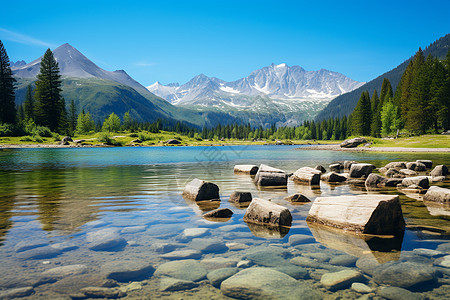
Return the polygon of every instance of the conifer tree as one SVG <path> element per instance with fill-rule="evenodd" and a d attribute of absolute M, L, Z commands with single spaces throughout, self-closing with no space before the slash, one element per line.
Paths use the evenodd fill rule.
<path fill-rule="evenodd" d="M 70 103 L 69 114 L 69 135 L 73 135 L 76 129 L 77 123 L 77 115 L 75 103 L 73 99 L 72 99 Z"/>
<path fill-rule="evenodd" d="M 34 121 L 35 119 L 35 108 L 34 97 L 33 97 L 31 84 L 29 85 L 28 85 L 25 96 L 24 107 L 24 111 L 25 117 L 26 119 Z"/>
<path fill-rule="evenodd" d="M 363 135 L 365 136 L 370 135 L 371 117 L 371 109 L 370 96 L 368 91 L 364 91 L 361 95 L 359 100 L 352 114 L 351 115 L 352 119 L 351 124 L 351 131 L 352 135 Z"/>
<path fill-rule="evenodd" d="M 377 92 L 375 89 L 371 99 L 371 106 L 372 118 L 370 130 L 370 135 L 374 137 L 379 137 L 380 135 L 381 126 L 380 111 L 380 101 L 378 97 Z"/>
<path fill-rule="evenodd" d="M 16 80 L 13 78 L 8 55 L 1 40 L 0 41 L 0 123 L 8 123 L 12 124 L 16 123 L 16 113 L 15 98 L 14 85 Z"/>
<path fill-rule="evenodd" d="M 48 49 L 45 53 L 41 61 L 40 72 L 37 76 L 35 95 L 36 103 L 36 120 L 39 125 L 47 126 L 51 131 L 57 131 L 61 129 L 61 125 L 65 122 L 64 118 L 65 114 L 65 107 L 61 93 L 61 77 L 59 73 L 59 67 L 50 49 Z"/>

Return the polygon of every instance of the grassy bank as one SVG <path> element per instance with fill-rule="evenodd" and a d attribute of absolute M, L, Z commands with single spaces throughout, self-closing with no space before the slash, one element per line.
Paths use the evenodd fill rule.
<path fill-rule="evenodd" d="M 371 146 L 372 148 L 377 147 L 393 147 L 416 148 L 450 148 L 450 135 L 421 135 L 423 136 L 403 137 L 396 139 L 389 139 L 371 138 L 367 139 L 373 142 Z"/>

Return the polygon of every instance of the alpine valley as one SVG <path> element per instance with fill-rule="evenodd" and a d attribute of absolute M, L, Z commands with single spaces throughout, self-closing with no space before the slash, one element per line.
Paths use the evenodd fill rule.
<path fill-rule="evenodd" d="M 154 121 L 159 118 L 172 122 L 180 121 L 197 127 L 236 123 L 249 123 L 253 126 L 267 127 L 273 124 L 282 125 L 299 125 L 305 120 L 312 119 L 332 100 L 338 96 L 356 89 L 364 84 L 353 80 L 339 73 L 322 69 L 318 71 L 307 71 L 299 66 L 290 67 L 285 64 L 273 64 L 253 72 L 247 77 L 231 82 L 226 82 L 218 78 L 199 75 L 182 85 L 176 84 L 163 85 L 157 82 L 146 88 L 122 70 L 107 71 L 99 67 L 71 45 L 65 43 L 53 51 L 63 77 L 62 92 L 67 104 L 73 99 L 78 109 L 89 111 L 96 121 L 101 121 L 113 111 L 121 117 L 128 110 L 137 121 Z M 12 64 L 13 74 L 17 80 L 16 91 L 16 104 L 23 103 L 27 86 L 34 83 L 40 68 L 41 57 L 27 64 L 22 61 Z"/>

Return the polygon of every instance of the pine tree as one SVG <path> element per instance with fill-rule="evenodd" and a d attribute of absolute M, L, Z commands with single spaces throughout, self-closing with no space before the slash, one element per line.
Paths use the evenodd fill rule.
<path fill-rule="evenodd" d="M 76 129 L 77 125 L 77 115 L 75 103 L 73 99 L 72 99 L 70 103 L 69 114 L 69 135 L 73 135 Z"/>
<path fill-rule="evenodd" d="M 115 113 L 111 113 L 108 118 L 106 118 L 104 122 L 102 127 L 102 131 L 107 132 L 118 132 L 120 129 L 120 119 Z M 178 122 L 177 121 L 176 131 L 177 133 L 181 133 L 180 126 L 182 125 Z"/>
<path fill-rule="evenodd" d="M 24 110 L 25 118 L 34 121 L 35 119 L 35 108 L 34 97 L 33 97 L 31 84 L 29 85 L 28 85 L 25 96 L 24 106 Z"/>
<path fill-rule="evenodd" d="M 12 124 L 16 123 L 16 113 L 15 98 L 14 85 L 16 80 L 13 78 L 8 56 L 3 44 L 0 39 L 0 123 L 8 123 Z"/>
<path fill-rule="evenodd" d="M 371 105 L 372 119 L 370 129 L 370 135 L 374 137 L 379 137 L 380 135 L 381 128 L 380 109 L 380 101 L 378 97 L 377 92 L 375 89 L 372 97 L 371 100 Z"/>
<path fill-rule="evenodd" d="M 387 101 L 383 106 L 381 112 L 381 121 L 382 125 L 381 130 L 383 136 L 386 136 L 397 131 L 400 127 L 400 116 L 398 110 L 398 109 L 392 101 Z"/>
<path fill-rule="evenodd" d="M 364 91 L 361 95 L 359 100 L 354 110 L 351 115 L 352 120 L 351 123 L 351 131 L 352 135 L 362 135 L 366 136 L 370 134 L 371 118 L 371 109 L 370 96 L 368 91 Z"/>
<path fill-rule="evenodd" d="M 41 61 L 40 72 L 37 76 L 35 95 L 36 103 L 36 120 L 39 125 L 47 126 L 51 131 L 57 131 L 61 129 L 61 125 L 66 121 L 63 118 L 65 114 L 65 107 L 61 95 L 61 78 L 58 65 L 50 49 L 48 49 L 45 53 Z"/>
<path fill-rule="evenodd" d="M 78 114 L 76 130 L 79 134 L 85 134 L 90 132 L 91 131 L 95 130 L 95 124 L 89 112 L 85 113 L 83 108 L 82 113 Z"/>

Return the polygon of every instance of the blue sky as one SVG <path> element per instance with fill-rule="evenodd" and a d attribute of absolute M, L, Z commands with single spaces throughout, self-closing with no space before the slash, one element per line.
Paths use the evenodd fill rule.
<path fill-rule="evenodd" d="M 317 70 L 323 68 L 342 73 L 358 81 L 368 81 L 398 65 L 414 53 L 420 47 L 425 47 L 440 37 L 450 32 L 450 0 L 408 1 L 281 1 L 243 1 L 168 1 L 104 1 L 100 0 L 80 1 L 34 1 L 6 0 L 2 5 L 0 24 L 0 38 L 4 43 L 11 61 L 22 60 L 29 62 L 43 54 L 48 47 L 52 49 L 66 42 L 72 45 L 101 67 L 108 70 L 124 69 L 134 78 L 146 86 L 158 80 L 165 84 L 172 82 L 184 83 L 194 76 L 202 73 L 229 81 L 238 79 L 274 62 L 301 66 L 307 70 Z"/>

